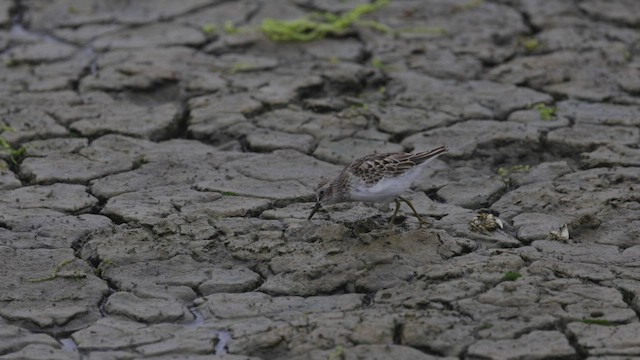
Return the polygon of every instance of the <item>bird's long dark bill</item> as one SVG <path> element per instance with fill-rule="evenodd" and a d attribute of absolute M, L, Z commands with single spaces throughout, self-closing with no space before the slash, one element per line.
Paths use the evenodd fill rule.
<path fill-rule="evenodd" d="M 316 212 L 321 206 L 321 203 L 319 202 L 317 202 L 312 210 L 311 214 L 309 215 L 308 220 L 312 220 L 311 219 Z"/>

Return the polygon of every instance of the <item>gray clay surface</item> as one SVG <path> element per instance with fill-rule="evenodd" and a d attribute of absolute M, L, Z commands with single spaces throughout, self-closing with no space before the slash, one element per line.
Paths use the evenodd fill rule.
<path fill-rule="evenodd" d="M 405 359 L 569 359 L 616 360 L 640 358 L 640 2 L 634 0 L 394 0 L 340 33 L 312 42 L 275 42 L 259 30 L 264 19 L 296 20 L 313 13 L 343 14 L 370 1 L 306 0 L 138 0 L 0 0 L 0 359 L 221 359 L 236 360 Z M 319 180 L 336 176 L 347 163 L 367 153 L 428 150 L 446 144 L 451 151 L 430 164 L 406 196 L 431 225 L 421 227 L 404 204 L 393 226 L 386 225 L 394 205 L 351 203 L 328 206 L 307 222 Z"/>

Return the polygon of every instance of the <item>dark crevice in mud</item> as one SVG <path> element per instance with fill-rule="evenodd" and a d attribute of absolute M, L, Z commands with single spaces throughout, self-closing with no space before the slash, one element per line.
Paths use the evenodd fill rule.
<path fill-rule="evenodd" d="M 253 11 L 248 11 L 244 19 L 244 23 L 249 23 L 262 9 L 263 4 L 262 2 L 258 2 L 256 8 L 251 10 Z M 222 0 L 224 1 L 220 1 L 217 5 L 221 4 L 225 2 L 232 2 L 236 0 Z"/>
<path fill-rule="evenodd" d="M 108 289 L 107 293 L 103 295 L 99 302 L 96 306 L 101 316 L 105 318 L 106 314 L 104 307 L 109 297 L 118 290 L 117 285 L 111 280 L 103 275 L 103 271 L 111 264 L 103 265 L 106 263 L 97 257 L 91 256 L 86 259 L 83 258 L 81 253 L 84 247 L 89 240 L 96 232 L 105 230 L 100 230 L 91 232 L 80 238 L 72 243 L 71 247 L 74 251 L 74 256 L 78 259 L 87 263 L 93 270 L 94 275 L 107 283 Z M 68 337 L 70 334 L 64 336 Z"/>
<path fill-rule="evenodd" d="M 202 283 L 194 285 L 188 287 L 195 293 L 197 298 L 201 298 L 204 297 L 204 296 L 200 290 L 199 287 L 201 284 Z M 209 264 L 205 262 L 206 266 L 207 265 Z M 194 307 L 195 307 L 195 305 L 191 305 Z"/>
<path fill-rule="evenodd" d="M 69 215 L 77 216 L 87 214 L 99 214 L 99 209 L 96 213 L 96 206 L 92 206 L 72 211 L 58 210 L 54 207 L 43 206 L 42 208 L 63 212 L 64 214 Z"/>
<path fill-rule="evenodd" d="M 541 30 L 539 27 L 532 23 L 531 19 L 528 13 L 525 12 L 518 9 L 516 9 L 520 14 L 523 22 L 530 30 L 530 35 L 534 35 L 540 32 Z"/>
<path fill-rule="evenodd" d="M 635 312 L 638 319 L 640 319 L 640 307 L 639 307 L 635 304 L 636 296 L 635 294 L 623 288 L 617 286 L 617 290 L 621 292 L 623 299 L 624 302 Z"/>
<path fill-rule="evenodd" d="M 108 291 L 102 298 L 97 306 L 100 313 L 103 317 L 107 315 L 104 310 L 104 307 L 109 297 L 116 292 L 119 291 L 119 287 L 110 279 L 105 277 L 103 273 L 111 264 L 109 261 L 103 261 L 97 257 L 91 256 L 85 260 L 93 269 L 94 275 L 106 282 L 108 287 Z M 86 240 L 81 242 L 75 243 L 71 246 L 75 249 L 75 256 L 80 259 L 82 259 L 80 253 L 90 234 L 85 237 Z"/>
<path fill-rule="evenodd" d="M 13 155 L 9 155 L 4 158 L 0 157 L 0 160 L 4 160 L 7 165 L 8 169 L 15 175 L 17 179 L 21 182 L 22 186 L 29 185 L 33 179 L 20 171 L 20 167 L 22 163 L 28 156 L 25 155 L 24 147 L 21 144 L 16 146 L 12 149 L 19 153 Z M 41 140 L 38 138 L 23 141 L 26 142 L 36 140 Z M 0 130 L 0 135 L 2 132 Z"/>
<path fill-rule="evenodd" d="M 175 126 L 172 132 L 172 134 L 168 134 L 168 138 L 172 139 L 177 138 L 181 138 L 186 139 L 187 137 L 188 124 L 190 116 L 190 110 L 188 104 L 190 97 L 181 97 L 178 107 L 178 112 L 176 116 Z"/>
<path fill-rule="evenodd" d="M 57 137 L 51 137 L 43 138 L 43 140 L 46 140 L 58 138 L 84 138 L 88 140 L 89 146 L 96 140 L 104 136 L 109 135 L 118 135 L 133 138 L 135 139 L 148 140 L 140 135 L 123 132 L 108 130 L 97 131 L 90 135 L 85 135 L 75 130 L 67 128 L 69 134 L 65 136 Z M 83 155 L 78 152 L 74 152 L 74 154 Z M 53 115 L 52 117 L 57 121 L 57 120 Z M 89 158 L 85 156 L 89 160 L 93 160 Z M 51 116 L 52 114 L 47 113 Z"/>
<path fill-rule="evenodd" d="M 355 289 L 355 287 L 353 283 L 348 281 L 345 281 L 333 289 L 326 291 L 317 291 L 317 293 L 313 296 L 329 296 L 343 294 L 358 294 Z M 290 295 L 286 295 L 284 296 L 288 296 Z"/>
<path fill-rule="evenodd" d="M 547 91 L 543 88 L 538 88 L 530 87 L 530 88 L 535 90 L 546 94 L 552 97 L 553 98 L 553 102 L 554 104 L 560 102 L 565 101 L 570 99 L 569 95 L 558 93 L 553 93 L 545 92 Z M 580 101 L 585 101 L 589 102 L 586 100 L 582 100 Z"/>
<path fill-rule="evenodd" d="M 92 213 L 97 215 L 101 215 L 100 213 L 104 208 L 109 199 L 98 195 L 93 192 L 90 184 L 83 184 L 88 187 L 86 189 L 87 193 L 94 197 L 98 199 L 98 203 L 94 206 L 94 210 Z M 113 195 L 116 196 L 118 195 Z"/>
<path fill-rule="evenodd" d="M 447 216 L 447 214 L 443 214 L 441 215 L 429 215 L 429 218 L 436 220 L 440 220 L 444 219 L 445 216 Z"/>
<path fill-rule="evenodd" d="M 567 325 L 564 321 L 560 321 L 557 326 L 557 330 L 563 333 L 567 339 L 571 347 L 573 347 L 577 355 L 576 359 L 586 359 L 589 355 L 587 350 L 580 345 L 576 336 L 570 333 L 566 325 Z"/>
<path fill-rule="evenodd" d="M 127 221 L 124 217 L 114 214 L 99 214 L 108 218 L 116 225 L 121 225 L 126 224 L 133 225 L 137 225 L 136 223 L 131 221 Z"/>
<path fill-rule="evenodd" d="M 492 205 L 501 199 L 504 195 L 513 190 L 517 188 L 511 181 L 507 181 L 505 188 L 499 190 L 492 194 L 487 198 L 477 207 L 471 209 L 480 213 L 484 210 L 486 212 L 493 213 L 497 213 L 497 211 L 490 209 Z M 499 214 L 492 214 L 498 218 Z"/>
<path fill-rule="evenodd" d="M 22 156 L 12 159 L 4 159 L 5 163 L 7 164 L 8 168 L 16 177 L 21 183 L 22 187 L 23 186 L 30 184 L 30 178 L 24 174 L 20 172 L 20 166 L 24 158 Z"/>
<path fill-rule="evenodd" d="M 22 24 L 24 15 L 27 9 L 27 8 L 24 4 L 23 6 L 22 0 L 14 0 L 12 5 L 9 9 L 9 16 L 11 20 L 11 24 Z"/>
<path fill-rule="evenodd" d="M 481 58 L 479 59 L 482 66 L 483 72 L 484 74 L 488 74 L 492 69 L 500 65 L 508 63 L 512 60 L 517 58 L 519 54 L 517 52 L 513 52 L 513 53 L 507 56 L 503 59 L 497 60 L 499 59 L 487 59 Z M 440 79 L 447 80 L 451 78 L 444 77 Z M 481 78 L 483 77 L 482 73 L 478 76 Z M 504 119 L 497 118 L 497 120 L 502 120 Z M 516 46 L 515 41 L 513 46 Z"/>
<path fill-rule="evenodd" d="M 110 296 L 116 292 L 117 292 L 117 289 L 113 288 L 108 280 L 106 279 L 100 278 L 108 283 L 108 292 L 100 301 L 98 305 L 98 310 L 100 314 L 102 317 L 106 317 L 108 315 L 105 309 L 106 302 L 107 302 Z"/>
<path fill-rule="evenodd" d="M 11 231 L 12 229 L 9 225 L 1 221 L 0 222 L 0 227 L 1 229 L 5 229 Z"/>
<path fill-rule="evenodd" d="M 398 345 L 402 345 L 402 337 L 404 329 L 404 323 L 400 322 L 399 322 L 394 325 L 393 332 L 393 344 Z"/>
<path fill-rule="evenodd" d="M 399 134 L 395 133 L 397 134 L 390 134 L 389 141 L 390 143 L 394 143 L 399 144 L 407 137 L 411 135 L 413 135 L 413 133 L 405 133 Z M 381 132 L 384 133 L 386 132 L 382 130 L 381 131 L 377 125 L 376 128 L 376 129 Z"/>
<path fill-rule="evenodd" d="M 148 107 L 152 107 L 159 104 L 176 103 L 177 99 L 182 99 L 179 83 L 177 79 L 166 79 L 168 80 L 157 81 L 152 87 L 143 89 L 133 88 L 126 88 L 120 91 L 104 91 L 113 96 L 114 100 L 125 101 L 139 106 Z"/>
<path fill-rule="evenodd" d="M 238 137 L 234 140 L 239 141 L 242 152 L 246 152 L 248 153 L 252 152 L 252 150 L 247 140 L 247 136 L 245 135 Z"/>
<path fill-rule="evenodd" d="M 467 357 L 469 346 L 465 346 L 463 350 L 462 350 L 458 356 L 458 359 L 463 360 L 469 358 Z"/>
<path fill-rule="evenodd" d="M 194 318 L 191 322 L 184 324 L 185 327 L 191 328 L 200 327 L 203 323 L 204 325 L 204 318 L 201 311 L 198 309 L 197 305 L 193 304 L 188 306 L 187 307 L 187 308 Z"/>
<path fill-rule="evenodd" d="M 323 89 L 325 85 L 323 81 L 323 83 L 316 85 L 309 86 L 301 88 L 298 88 L 297 93 L 297 97 L 292 104 L 298 105 L 302 108 L 306 108 L 306 105 L 304 104 L 304 100 L 309 99 L 315 98 L 323 96 Z M 284 105 L 280 107 L 287 107 L 291 105 L 291 103 Z"/>
<path fill-rule="evenodd" d="M 410 346 L 413 348 L 425 354 L 437 357 L 443 357 L 447 355 L 443 353 L 435 350 L 430 347 L 423 345 L 421 346 Z"/>
<path fill-rule="evenodd" d="M 76 240 L 71 244 L 71 247 L 74 252 L 74 256 L 79 259 L 82 259 L 80 253 L 85 244 L 87 243 L 89 239 L 96 231 L 92 231 Z M 95 268 L 94 264 L 89 260 L 88 263 Z"/>
<path fill-rule="evenodd" d="M 78 78 L 73 79 L 69 85 L 72 91 L 77 92 L 75 93 L 80 94 L 80 84 L 83 79 L 88 76 L 97 75 L 97 62 L 98 56 L 91 47 L 87 46 L 82 49 L 82 53 L 86 56 L 89 57 L 89 61 L 85 67 L 83 67 L 77 77 Z"/>
<path fill-rule="evenodd" d="M 363 296 L 362 301 L 362 307 L 365 308 L 371 307 L 373 305 L 376 294 L 375 292 L 373 293 L 368 293 Z"/>
<path fill-rule="evenodd" d="M 240 145 L 240 148 L 246 152 L 246 146 L 241 143 L 241 139 L 245 136 L 233 136 L 227 133 L 226 134 L 227 127 L 222 128 L 211 134 L 206 137 L 193 137 L 193 134 L 190 133 L 187 126 L 185 139 L 192 139 L 200 142 L 203 144 L 208 145 L 214 147 L 219 151 L 224 151 L 228 150 L 233 151 L 236 149 L 237 145 Z"/>
<path fill-rule="evenodd" d="M 443 309 L 447 310 L 448 311 L 458 311 L 456 307 L 451 302 L 445 301 L 433 301 L 433 303 L 441 305 Z"/>
<path fill-rule="evenodd" d="M 73 351 L 77 351 L 76 343 L 70 336 L 80 329 L 65 329 L 63 324 L 62 328 L 56 325 L 48 328 L 41 328 L 28 321 L 19 321 L 19 322 L 12 323 L 17 326 L 23 327 L 30 330 L 34 334 L 44 334 L 52 337 L 58 341 L 62 346 L 63 350 Z M 4 354 L 0 353 L 0 355 L 8 355 Z M 73 322 L 73 319 L 69 320 Z"/>
<path fill-rule="evenodd" d="M 437 203 L 446 203 L 446 201 L 444 199 L 437 195 L 437 193 L 439 189 L 432 189 L 428 191 L 425 191 L 425 195 L 431 200 Z"/>
<path fill-rule="evenodd" d="M 260 284 L 253 291 L 259 291 L 260 286 L 270 277 L 275 275 L 269 266 L 270 265 L 257 261 L 249 263 L 244 263 L 242 264 L 252 271 L 260 275 Z M 234 255 L 230 255 L 231 257 Z"/>
<path fill-rule="evenodd" d="M 108 199 L 102 199 L 98 198 L 98 203 L 92 207 L 91 211 L 88 213 L 95 215 L 102 215 L 101 213 L 105 206 L 106 206 L 107 200 Z M 90 191 L 88 187 L 87 190 L 87 192 L 95 197 Z"/>
<path fill-rule="evenodd" d="M 320 75 L 323 79 L 324 83 L 323 90 L 324 97 L 330 98 L 335 97 L 341 98 L 348 97 L 357 98 L 366 88 L 366 79 L 358 79 L 355 81 L 349 81 L 341 82 L 333 81 L 325 75 Z"/>
<path fill-rule="evenodd" d="M 244 215 L 234 216 L 226 216 L 229 217 L 236 217 L 247 218 L 245 217 L 254 218 L 260 218 L 260 216 L 264 211 L 274 209 L 274 207 L 269 207 L 269 208 L 262 210 L 264 209 L 253 209 L 247 210 L 247 211 Z"/>

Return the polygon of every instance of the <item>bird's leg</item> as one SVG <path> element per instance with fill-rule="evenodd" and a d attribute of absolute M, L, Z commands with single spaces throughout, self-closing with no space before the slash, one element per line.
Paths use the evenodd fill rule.
<path fill-rule="evenodd" d="M 396 216 L 401 205 L 399 200 L 398 199 L 394 199 L 396 206 L 395 210 L 392 216 L 389 221 L 389 225 L 390 224 L 394 223 L 395 219 Z"/>
<path fill-rule="evenodd" d="M 399 206 L 400 204 L 398 200 L 398 199 L 405 202 L 411 209 L 413 212 L 414 216 L 418 219 L 419 223 L 419 227 L 422 227 L 423 224 L 430 224 L 420 216 L 417 212 L 412 203 L 408 200 L 402 197 L 398 197 L 396 200 L 397 205 Z M 397 209 L 396 207 L 396 211 L 397 213 Z"/>

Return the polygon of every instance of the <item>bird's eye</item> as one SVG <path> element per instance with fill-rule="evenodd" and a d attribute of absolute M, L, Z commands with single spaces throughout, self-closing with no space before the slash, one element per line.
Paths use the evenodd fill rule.
<path fill-rule="evenodd" d="M 326 190 L 322 189 L 323 190 L 319 190 L 318 195 L 321 197 L 325 194 Z"/>

